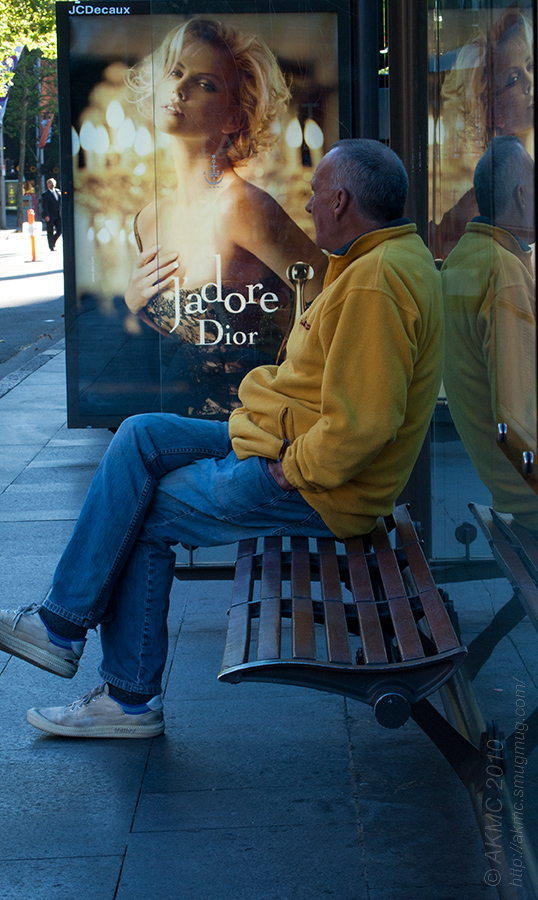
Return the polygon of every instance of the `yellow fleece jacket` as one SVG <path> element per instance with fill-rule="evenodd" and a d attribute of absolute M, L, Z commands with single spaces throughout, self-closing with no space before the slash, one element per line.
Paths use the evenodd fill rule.
<path fill-rule="evenodd" d="M 292 330 L 287 348 L 287 358 L 281 365 L 255 368 L 244 378 L 238 394 L 243 405 L 232 413 L 229 426 L 233 448 L 240 459 L 255 455 L 277 460 L 284 440 L 291 442 L 283 458 L 283 472 L 338 538 L 367 533 L 374 527 L 377 516 L 390 513 L 409 476 L 424 439 L 440 385 L 442 366 L 442 316 L 440 276 L 413 223 L 380 229 L 360 236 L 344 255 L 331 255 L 323 289 Z"/>

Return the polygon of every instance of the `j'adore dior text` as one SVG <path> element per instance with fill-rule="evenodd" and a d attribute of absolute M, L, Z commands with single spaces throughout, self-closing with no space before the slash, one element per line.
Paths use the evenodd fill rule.
<path fill-rule="evenodd" d="M 275 313 L 279 305 L 279 299 L 274 292 L 265 292 L 262 283 L 245 285 L 244 292 L 232 291 L 223 296 L 221 265 L 221 255 L 216 253 L 216 277 L 214 282 L 208 282 L 196 292 L 188 292 L 180 286 L 180 279 L 174 276 L 174 323 L 170 331 L 172 335 L 181 325 L 183 316 L 199 316 L 198 324 L 199 332 L 196 344 L 200 346 L 209 346 L 222 343 L 229 346 L 253 345 L 258 335 L 257 331 L 246 332 L 234 329 L 230 324 L 223 326 L 218 320 L 203 317 L 216 304 L 222 304 L 228 314 L 237 315 L 244 312 L 248 306 L 257 305 L 266 315 Z"/>

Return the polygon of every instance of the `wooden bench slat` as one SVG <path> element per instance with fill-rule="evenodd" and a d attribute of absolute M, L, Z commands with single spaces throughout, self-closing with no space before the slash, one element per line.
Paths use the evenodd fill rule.
<path fill-rule="evenodd" d="M 281 638 L 281 605 L 282 583 L 281 538 L 272 536 L 264 538 L 264 548 L 262 556 L 261 597 L 258 638 L 258 658 L 276 659 L 280 658 Z"/>
<path fill-rule="evenodd" d="M 415 622 L 407 598 L 400 597 L 389 600 L 389 608 L 396 638 L 399 650 L 403 661 L 423 658 L 425 655 L 424 649 L 419 637 Z"/>
<path fill-rule="evenodd" d="M 538 541 L 534 534 L 516 523 L 511 516 L 503 515 L 491 509 L 492 516 L 493 528 L 497 528 L 505 537 L 518 554 L 522 561 L 534 585 L 538 584 Z"/>
<path fill-rule="evenodd" d="M 342 602 L 342 591 L 336 551 L 335 541 L 330 538 L 319 538 L 317 542 L 320 564 L 320 576 L 323 600 L 334 600 L 338 602 Z"/>
<path fill-rule="evenodd" d="M 244 602 L 248 603 L 252 598 L 254 578 L 254 555 L 256 551 L 257 541 L 254 537 L 253 539 L 245 539 L 239 542 L 238 550 L 232 594 L 232 604 L 236 604 Z"/>
<path fill-rule="evenodd" d="M 296 659 L 316 659 L 315 629 L 314 616 L 311 594 L 310 559 L 308 538 L 302 537 L 292 537 L 291 542 L 291 584 L 292 606 L 292 656 Z"/>
<path fill-rule="evenodd" d="M 364 659 L 366 664 L 381 663 L 386 663 L 388 659 L 381 625 L 376 604 L 365 554 L 364 541 L 359 537 L 346 541 L 346 550 L 348 558 L 350 584 L 357 611 Z"/>
<path fill-rule="evenodd" d="M 262 600 L 268 598 L 281 596 L 282 569 L 281 562 L 281 556 L 282 542 L 280 537 L 272 536 L 264 537 L 263 546 L 262 575 L 261 584 L 261 596 Z"/>
<path fill-rule="evenodd" d="M 425 614 L 432 638 L 439 653 L 449 651 L 459 646 L 459 642 L 447 611 L 429 568 L 408 510 L 406 506 L 400 506 L 395 509 L 393 516 L 404 553 L 409 566 L 409 571 Z"/>
<path fill-rule="evenodd" d="M 254 556 L 257 546 L 257 539 L 253 538 L 239 541 L 232 595 L 232 605 L 229 612 L 227 635 L 222 667 L 227 668 L 238 665 L 248 661 L 251 630 L 249 605 L 252 599 L 254 582 Z"/>
<path fill-rule="evenodd" d="M 388 662 L 387 654 L 380 622 L 375 604 L 360 601 L 357 605 L 357 610 L 361 635 L 364 660 L 366 664 L 380 664 Z"/>
<path fill-rule="evenodd" d="M 512 546 L 506 542 L 496 542 L 497 553 L 505 563 L 513 575 L 518 587 L 533 589 L 536 586 L 534 580 L 526 568 L 524 564 Z"/>
<path fill-rule="evenodd" d="M 293 598 L 311 598 L 311 589 L 310 560 L 309 539 L 305 537 L 292 537 L 290 542 L 291 546 L 291 589 Z"/>
<path fill-rule="evenodd" d="M 538 583 L 538 542 L 534 535 L 526 533 L 522 527 L 514 523 L 511 529 L 517 538 L 522 551 L 525 555 L 526 559 L 526 564 L 530 571 L 535 582 Z"/>
<path fill-rule="evenodd" d="M 534 626 L 538 629 L 538 592 L 535 580 L 512 545 L 505 537 L 504 533 L 500 531 L 493 520 L 492 536 L 493 548 L 497 559 L 513 588 L 519 595 L 526 611 Z"/>
<path fill-rule="evenodd" d="M 280 599 L 273 597 L 264 601 L 261 605 L 260 609 L 258 639 L 257 653 L 258 659 L 279 659 L 281 647 L 281 604 Z"/>
<path fill-rule="evenodd" d="M 382 518 L 378 518 L 375 530 L 372 533 L 372 543 L 378 562 L 379 570 L 386 598 L 406 596 L 406 592 L 399 566 L 392 547 L 385 522 Z"/>
<path fill-rule="evenodd" d="M 376 552 L 380 573 L 392 620 L 396 639 L 402 660 L 417 659 L 424 656 L 424 649 L 420 640 L 396 557 L 390 543 L 384 520 L 380 518 L 373 534 L 373 545 Z"/>
<path fill-rule="evenodd" d="M 514 539 L 511 535 L 511 525 L 508 520 L 503 520 L 494 510 L 473 504 L 469 505 L 476 516 L 499 562 L 505 566 L 508 579 L 520 586 L 534 588 L 535 584 L 533 577 L 529 572 L 514 548 Z M 503 528 L 503 524 L 508 530 L 508 535 Z"/>
<path fill-rule="evenodd" d="M 420 601 L 428 623 L 431 636 L 439 653 L 444 652 L 457 648 L 460 644 L 445 606 L 437 588 L 425 592 L 420 595 Z"/>
<path fill-rule="evenodd" d="M 424 555 L 413 523 L 406 507 L 396 507 L 393 516 L 402 547 L 412 571 L 414 581 L 417 588 L 417 592 L 428 591 L 436 587 L 434 580 Z"/>
<path fill-rule="evenodd" d="M 534 627 L 538 629 L 538 576 L 533 559 L 536 555 L 534 550 L 535 538 L 515 523 L 510 515 L 500 514 L 488 507 L 472 503 L 469 506 L 489 542 L 494 555 L 502 571 L 519 597 L 527 614 L 533 623 Z"/>
<path fill-rule="evenodd" d="M 250 637 L 251 633 L 250 618 L 250 610 L 247 602 L 236 606 L 232 606 L 229 611 L 229 615 L 226 642 L 222 665 L 223 669 L 229 668 L 240 665 L 248 661 L 249 657 Z"/>
<path fill-rule="evenodd" d="M 347 627 L 347 623 L 343 606 L 330 601 L 325 604 L 325 630 L 327 646 L 327 654 L 329 662 L 337 663 L 352 664 L 352 658 Z"/>
<path fill-rule="evenodd" d="M 351 663 L 352 661 L 347 622 L 342 601 L 342 591 L 335 544 L 334 540 L 323 538 L 317 541 L 320 564 L 320 578 L 324 608 L 325 630 L 328 661 L 342 663 Z"/>

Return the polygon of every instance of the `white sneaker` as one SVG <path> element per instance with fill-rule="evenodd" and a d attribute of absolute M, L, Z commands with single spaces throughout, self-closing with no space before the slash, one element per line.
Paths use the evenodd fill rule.
<path fill-rule="evenodd" d="M 126 712 L 123 706 L 110 695 L 108 684 L 104 684 L 93 689 L 80 699 L 65 707 L 30 709 L 27 714 L 27 721 L 35 727 L 50 734 L 69 737 L 102 738 L 147 738 L 156 736 L 164 732 L 165 728 L 162 699 L 160 695 L 154 697 L 147 703 L 133 708 L 136 712 Z"/>
<path fill-rule="evenodd" d="M 44 670 L 65 678 L 72 678 L 76 673 L 86 640 L 82 639 L 75 640 L 65 639 L 51 633 L 39 615 L 40 604 L 36 603 L 21 607 L 15 611 L 0 611 L 0 649 L 8 653 L 27 661 Z"/>

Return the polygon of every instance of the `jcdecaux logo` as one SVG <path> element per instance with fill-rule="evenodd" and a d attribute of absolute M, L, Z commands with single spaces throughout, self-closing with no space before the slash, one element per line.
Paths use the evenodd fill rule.
<path fill-rule="evenodd" d="M 122 6 L 97 6 L 81 3 L 75 3 L 68 11 L 69 15 L 93 15 L 97 14 L 108 15 L 130 15 L 130 7 Z"/>

